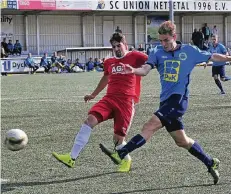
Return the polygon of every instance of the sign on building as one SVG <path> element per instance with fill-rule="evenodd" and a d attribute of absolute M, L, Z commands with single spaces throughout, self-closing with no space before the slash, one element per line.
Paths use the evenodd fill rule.
<path fill-rule="evenodd" d="M 56 0 L 18 0 L 18 8 L 24 10 L 55 10 L 56 8 Z"/>
<path fill-rule="evenodd" d="M 100 0 L 96 1 L 93 1 L 93 10 L 106 11 L 169 11 L 169 0 L 127 0 L 120 0 L 122 1 L 114 0 Z M 208 1 L 184 0 L 173 0 L 173 7 L 174 11 L 181 11 L 185 12 L 189 11 L 190 12 L 194 11 L 205 12 L 209 11 L 210 12 L 214 11 L 221 12 L 230 12 L 231 10 L 231 1 L 216 1 L 212 0 Z"/>
<path fill-rule="evenodd" d="M 11 38 L 13 35 L 13 19 L 12 15 L 1 15 L 1 38 Z"/>
<path fill-rule="evenodd" d="M 17 9 L 17 0 L 1 0 L 1 9 Z"/>

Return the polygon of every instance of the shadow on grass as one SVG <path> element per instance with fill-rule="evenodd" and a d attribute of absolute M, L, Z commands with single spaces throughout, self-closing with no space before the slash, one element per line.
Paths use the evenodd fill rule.
<path fill-rule="evenodd" d="M 148 192 L 157 191 L 163 191 L 161 192 L 168 190 L 176 189 L 189 188 L 203 187 L 207 187 L 214 186 L 214 184 L 199 184 L 195 185 L 183 185 L 168 187 L 151 188 L 149 189 L 134 190 L 119 192 L 113 192 L 109 194 L 124 194 L 135 193 L 139 193 L 144 192 L 144 193 Z M 228 183 L 221 183 L 217 184 L 217 186 L 226 185 L 230 185 L 230 182 L 226 182 Z"/>
<path fill-rule="evenodd" d="M 56 184 L 72 182 L 80 180 L 89 179 L 103 176 L 117 173 L 115 170 L 114 172 L 110 172 L 106 173 L 93 175 L 89 176 L 75 178 L 60 180 L 49 181 L 43 182 L 23 182 L 9 183 L 5 183 L 1 185 L 1 193 L 11 191 L 19 187 L 35 186 L 40 185 L 45 185 Z"/>

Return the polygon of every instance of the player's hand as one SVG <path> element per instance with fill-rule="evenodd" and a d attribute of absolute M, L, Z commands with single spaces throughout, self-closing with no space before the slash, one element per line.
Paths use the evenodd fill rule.
<path fill-rule="evenodd" d="M 122 65 L 124 69 L 124 74 L 130 74 L 134 73 L 134 68 L 128 64 L 119 63 L 121 64 L 119 65 Z"/>
<path fill-rule="evenodd" d="M 84 97 L 84 101 L 87 102 L 88 102 L 96 97 L 93 95 L 85 95 Z"/>

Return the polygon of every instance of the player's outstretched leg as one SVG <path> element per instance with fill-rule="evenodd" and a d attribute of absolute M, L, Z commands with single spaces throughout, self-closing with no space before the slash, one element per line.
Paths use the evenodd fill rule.
<path fill-rule="evenodd" d="M 213 162 L 212 166 L 208 169 L 208 171 L 212 176 L 214 180 L 214 184 L 217 184 L 219 180 L 220 176 L 218 171 L 219 169 L 220 162 L 217 158 L 213 158 L 212 160 Z"/>
<path fill-rule="evenodd" d="M 77 135 L 76 135 L 74 144 L 72 148 L 72 150 L 70 154 L 58 154 L 55 152 L 52 153 L 53 156 L 59 161 L 67 166 L 72 168 L 73 167 L 75 166 L 75 161 L 76 159 L 79 155 L 82 149 L 84 148 L 88 141 L 89 140 L 92 129 L 91 127 L 86 124 L 83 124 L 80 130 Z"/>
<path fill-rule="evenodd" d="M 119 165 L 119 167 L 117 171 L 118 172 L 129 172 L 131 168 L 131 165 L 132 161 L 130 155 L 128 154 L 123 158 L 125 159 L 121 159 L 118 154 L 117 151 L 117 150 L 121 149 L 124 145 L 126 145 L 125 141 L 124 143 L 116 147 L 115 151 L 114 152 L 110 150 L 104 145 L 103 144 L 99 144 L 100 148 L 104 154 L 105 153 L 108 157 L 109 156 L 112 161 L 117 165 Z"/>
<path fill-rule="evenodd" d="M 120 149 L 115 151 L 111 151 L 108 149 L 102 144 L 100 144 L 100 147 L 103 152 L 108 156 L 109 156 L 112 161 L 116 164 L 118 164 L 120 165 L 119 172 L 125 172 L 127 168 L 122 167 L 124 166 L 128 166 L 132 163 L 126 164 L 125 160 L 126 161 L 125 157 L 131 152 L 136 149 L 140 147 L 146 143 L 146 140 L 139 134 L 135 136 L 127 143 L 127 144 Z M 124 171 L 122 170 L 125 169 Z"/>
<path fill-rule="evenodd" d="M 75 166 L 75 160 L 72 159 L 70 155 L 71 154 L 58 154 L 55 152 L 53 152 L 52 155 L 59 161 L 69 167 L 72 168 Z"/>

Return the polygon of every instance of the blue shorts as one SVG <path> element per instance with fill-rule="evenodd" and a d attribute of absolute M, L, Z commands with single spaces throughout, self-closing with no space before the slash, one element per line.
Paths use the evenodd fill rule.
<path fill-rule="evenodd" d="M 179 94 L 174 94 L 164 101 L 160 103 L 160 106 L 158 110 L 154 113 L 160 120 L 163 126 L 165 126 L 168 132 L 172 132 L 178 130 L 184 129 L 184 127 L 182 121 L 182 117 L 186 111 L 188 106 L 188 97 L 183 96 Z"/>
<path fill-rule="evenodd" d="M 221 65 L 223 66 L 212 66 L 212 77 L 214 77 L 214 75 L 220 75 L 221 78 L 225 77 L 225 65 Z"/>

